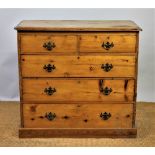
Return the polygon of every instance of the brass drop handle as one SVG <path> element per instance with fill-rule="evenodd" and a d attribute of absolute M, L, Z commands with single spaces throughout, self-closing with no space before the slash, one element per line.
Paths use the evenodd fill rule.
<path fill-rule="evenodd" d="M 113 67 L 113 65 L 108 63 L 104 64 L 101 65 L 101 70 L 102 68 L 105 72 L 109 72 Z"/>
<path fill-rule="evenodd" d="M 46 65 L 44 65 L 43 70 L 44 68 L 47 72 L 51 72 L 55 69 L 57 68 L 53 65 L 49 64 Z"/>
<path fill-rule="evenodd" d="M 51 96 L 52 95 L 56 92 L 56 89 L 51 87 L 47 88 L 45 88 L 44 91 L 47 95 Z"/>
<path fill-rule="evenodd" d="M 101 112 L 100 116 L 102 119 L 103 120 L 108 120 L 111 116 L 111 114 L 107 112 Z"/>
<path fill-rule="evenodd" d="M 54 42 L 46 42 L 48 43 L 44 43 L 43 46 L 45 48 L 50 51 L 57 46 L 55 44 Z"/>
<path fill-rule="evenodd" d="M 112 88 L 105 87 L 103 88 L 102 84 L 103 86 L 103 80 L 99 80 L 99 88 L 101 93 L 104 93 L 102 94 L 107 96 L 110 95 L 111 91 L 112 93 Z"/>
<path fill-rule="evenodd" d="M 109 42 L 104 43 L 103 41 L 102 47 L 107 50 L 109 50 L 109 49 L 114 47 L 114 43 L 112 41 L 111 43 Z"/>
<path fill-rule="evenodd" d="M 49 121 L 51 121 L 55 119 L 56 115 L 55 113 L 49 112 L 50 113 L 46 113 L 45 116 Z"/>

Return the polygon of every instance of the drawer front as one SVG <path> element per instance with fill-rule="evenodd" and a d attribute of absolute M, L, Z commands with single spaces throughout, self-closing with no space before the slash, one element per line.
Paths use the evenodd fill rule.
<path fill-rule="evenodd" d="M 132 112 L 133 105 L 131 104 L 24 104 L 23 107 L 24 123 L 24 127 L 31 128 L 131 128 L 132 126 L 132 116 L 133 110 Z"/>
<path fill-rule="evenodd" d="M 135 52 L 136 48 L 136 33 L 98 33 L 100 34 L 96 33 L 98 34 L 94 34 L 82 35 L 80 37 L 80 52 L 104 52 L 108 53 L 117 52 Z"/>
<path fill-rule="evenodd" d="M 29 34 L 25 34 L 21 35 L 20 39 L 21 45 L 21 53 L 42 53 L 49 53 L 58 52 L 56 53 L 65 52 L 76 52 L 77 46 L 77 37 L 73 35 L 67 35 L 59 34 L 61 35 L 56 35 L 49 33 L 45 33 L 41 34 L 37 33 L 27 33 Z"/>
<path fill-rule="evenodd" d="M 134 93 L 134 80 L 116 80 L 96 79 L 23 79 L 23 100 L 26 101 L 78 101 L 108 101 L 120 101 L 129 102 L 133 101 Z"/>
<path fill-rule="evenodd" d="M 22 71 L 22 76 L 25 77 L 134 77 L 135 73 L 135 56 L 58 56 L 38 55 L 24 55 L 21 57 Z"/>

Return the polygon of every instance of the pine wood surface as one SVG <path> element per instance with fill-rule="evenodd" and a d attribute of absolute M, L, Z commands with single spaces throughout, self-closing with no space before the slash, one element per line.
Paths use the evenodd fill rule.
<path fill-rule="evenodd" d="M 111 118 L 120 118 L 120 120 L 124 118 L 121 114 L 121 112 L 130 112 L 127 116 L 133 116 L 125 121 L 121 121 L 118 128 L 113 119 L 112 123 L 107 123 L 104 136 L 122 136 L 135 137 L 137 132 L 135 125 L 137 86 L 137 71 L 138 49 L 138 41 L 140 28 L 133 21 L 22 21 L 16 28 L 18 31 L 18 43 L 19 65 L 20 87 L 21 113 L 21 127 L 24 127 L 26 122 L 29 122 L 27 128 L 19 130 L 20 136 L 23 137 L 29 134 L 33 137 L 39 137 L 44 136 L 46 131 L 42 129 L 42 125 L 37 121 L 38 119 L 31 118 L 36 124 L 38 130 L 28 129 L 33 124 L 28 120 L 31 115 L 28 111 L 24 116 L 25 107 L 30 107 L 34 102 L 37 106 L 42 107 L 39 114 L 45 111 L 48 106 L 51 110 L 55 108 L 58 113 L 62 111 L 57 108 L 56 104 L 61 102 L 62 110 L 66 107 L 65 111 L 72 115 L 78 114 L 83 118 L 83 111 L 87 108 L 90 114 L 95 110 L 105 107 L 105 109 L 109 110 L 110 104 L 118 108 L 112 108 L 114 115 L 120 113 L 121 116 Z M 73 135 L 77 132 L 79 136 L 89 135 L 100 136 L 104 133 L 103 129 L 97 132 L 98 127 L 93 127 L 96 130 L 86 130 L 94 125 L 87 123 L 88 127 L 87 128 L 83 127 L 83 124 L 80 124 L 81 129 L 79 130 L 62 130 L 66 134 L 69 136 Z M 106 74 L 103 69 L 101 73 L 101 65 L 107 62 L 113 66 L 112 69 Z M 44 66 L 50 64 L 54 65 L 54 70 L 48 73 Z M 79 110 L 73 107 L 78 104 L 85 108 L 76 113 L 72 112 L 73 109 Z M 55 127 L 52 134 L 52 130 L 48 130 L 46 134 L 53 135 L 54 132 L 57 136 L 59 135 Z M 54 126 L 60 128 L 64 126 L 64 123 L 59 124 L 58 120 Z M 111 90 L 110 94 L 106 95 L 103 93 L 105 88 Z M 50 88 L 55 89 L 53 94 L 49 95 L 47 90 Z M 121 106 L 129 107 L 122 110 L 118 110 Z M 71 125 L 76 127 L 76 122 L 72 120 Z M 96 118 L 97 125 L 101 128 L 100 123 Z M 77 122 L 80 122 L 79 115 L 73 119 L 77 118 Z M 114 129 L 109 131 L 108 132 L 107 127 L 111 127 Z M 44 129 L 50 124 L 43 124 Z M 94 102 L 89 109 L 88 104 Z M 118 129 L 122 126 L 122 131 Z M 124 126 L 127 122 L 128 125 Z M 48 104 L 47 107 L 44 105 Z"/>
<path fill-rule="evenodd" d="M 91 33 L 87 35 L 82 35 L 80 36 L 79 47 L 79 51 L 82 52 L 101 52 L 99 53 L 106 52 L 120 52 L 118 53 L 124 52 L 122 53 L 129 52 L 135 52 L 136 42 L 136 33 L 125 33 L 119 32 L 121 33 L 97 33 L 91 34 Z M 113 47 L 112 47 L 109 49 L 108 50 L 102 47 L 103 42 L 104 43 L 106 44 L 108 41 L 111 45 L 113 42 Z"/>
<path fill-rule="evenodd" d="M 132 21 L 126 20 L 102 20 L 104 21 L 98 20 L 59 20 L 22 20 L 15 28 L 16 30 L 21 31 L 141 31 L 142 29 L 136 24 Z"/>
<path fill-rule="evenodd" d="M 122 53 L 123 52 L 134 53 L 136 49 L 136 33 L 121 33 L 123 32 L 117 33 L 75 33 L 71 34 L 67 33 L 38 33 L 32 32 L 34 33 L 21 33 L 20 37 L 21 49 L 21 53 L 35 53 L 33 52 L 40 53 L 65 53 L 86 52 L 97 52 L 101 53 L 116 52 Z M 48 49 L 42 46 L 46 43 L 48 43 L 49 42 L 54 43 L 55 47 L 50 50 L 46 50 Z M 108 50 L 102 46 L 102 45 L 107 43 L 108 41 L 111 45 L 113 42 L 113 47 L 109 48 Z"/>
<path fill-rule="evenodd" d="M 55 56 L 43 55 L 45 56 L 39 55 L 23 55 L 21 56 L 22 76 L 25 77 L 133 77 L 134 79 L 135 73 L 135 60 L 136 62 L 135 56 L 105 56 L 91 56 L 87 55 L 83 56 L 73 56 L 75 55 L 67 56 Z M 106 65 L 107 63 L 113 66 L 111 70 L 107 72 L 103 69 L 101 67 L 102 65 Z M 55 69 L 50 72 L 49 72 L 45 69 L 44 68 L 45 64 L 47 66 L 50 64 L 52 66 L 54 65 Z"/>
<path fill-rule="evenodd" d="M 113 80 L 103 79 L 103 83 L 101 87 L 103 88 L 107 87 L 112 89 L 112 91 L 109 95 L 105 95 L 101 92 L 100 91 L 100 87 L 99 85 L 100 79 L 87 79 L 89 78 L 81 79 L 83 78 L 75 79 L 38 79 L 34 78 L 36 79 L 23 79 L 23 101 L 45 101 L 43 102 L 50 101 L 69 101 L 77 101 L 75 102 L 82 101 L 105 101 L 105 102 L 109 101 L 132 102 L 134 99 L 134 80 L 130 79 L 128 80 Z M 57 90 L 52 94 L 54 95 L 47 95 L 44 91 L 45 89 L 50 87 Z"/>
<path fill-rule="evenodd" d="M 67 129 L 76 128 L 132 128 L 132 111 L 133 105 L 131 104 L 79 104 L 24 104 L 23 108 L 24 122 L 24 127 L 27 128 L 69 128 Z M 100 114 L 106 112 L 112 116 L 109 119 L 105 120 L 100 117 Z M 50 113 L 55 114 L 55 118 L 52 120 L 48 120 L 45 115 Z"/>
<path fill-rule="evenodd" d="M 101 147 L 106 146 L 121 147 L 119 146 L 126 147 L 137 147 L 135 146 L 142 147 L 151 147 L 149 146 L 155 147 L 155 116 L 154 118 L 155 112 L 155 103 L 141 102 L 140 101 L 137 105 L 137 113 L 136 122 L 138 131 L 137 138 L 132 139 L 130 138 L 119 138 L 115 139 L 109 138 L 28 138 L 22 139 L 18 137 L 18 132 L 20 125 L 20 106 L 19 102 L 7 102 L 1 101 L 0 104 L 0 146 L 6 147 L 15 146 L 19 146 L 17 147 L 24 146 L 28 146 L 45 147 L 43 146 L 52 147 L 57 146 L 72 147 L 72 146 L 76 147 L 80 146 L 83 147 L 87 146 L 92 147 Z"/>
<path fill-rule="evenodd" d="M 31 53 L 32 52 L 41 52 L 45 53 L 54 52 L 68 52 L 66 53 L 76 52 L 77 50 L 77 37 L 74 35 L 63 34 L 55 35 L 51 33 L 45 33 L 41 34 L 35 33 L 28 34 L 30 33 L 22 35 L 21 34 L 21 39 L 20 37 L 21 43 L 21 53 L 27 52 Z M 49 42 L 54 43 L 56 47 L 55 47 L 50 51 L 43 47 L 44 44 Z"/>
<path fill-rule="evenodd" d="M 22 138 L 62 138 L 60 137 L 67 138 L 104 138 L 136 138 L 137 133 L 137 129 L 135 128 L 98 128 L 82 128 L 84 129 L 76 128 L 71 128 L 73 129 L 66 128 L 60 129 L 62 128 L 56 128 L 52 129 L 46 128 L 20 128 L 19 131 L 19 137 Z"/>

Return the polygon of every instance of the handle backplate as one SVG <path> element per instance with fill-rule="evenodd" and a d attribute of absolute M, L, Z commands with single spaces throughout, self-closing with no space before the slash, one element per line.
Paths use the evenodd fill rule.
<path fill-rule="evenodd" d="M 55 44 L 54 42 L 46 42 L 48 43 L 44 43 L 43 46 L 45 48 L 50 51 L 57 46 Z"/>
<path fill-rule="evenodd" d="M 102 112 L 100 115 L 100 117 L 104 120 L 108 120 L 111 116 L 111 114 L 107 112 Z"/>
<path fill-rule="evenodd" d="M 57 68 L 53 65 L 49 64 L 46 65 L 44 65 L 43 70 L 44 68 L 47 72 L 51 72 L 55 69 Z"/>
<path fill-rule="evenodd" d="M 49 112 L 50 113 L 46 113 L 45 116 L 49 121 L 51 121 L 55 119 L 56 115 L 55 113 Z"/>
<path fill-rule="evenodd" d="M 47 88 L 45 88 L 44 91 L 47 95 L 51 96 L 52 95 L 56 92 L 56 89 L 51 87 Z"/>
<path fill-rule="evenodd" d="M 105 72 L 109 72 L 113 67 L 113 65 L 108 63 L 104 64 L 101 65 L 101 70 L 102 68 Z"/>
<path fill-rule="evenodd" d="M 108 95 L 112 92 L 112 88 L 104 87 L 103 89 L 103 80 L 99 80 L 99 88 L 100 92 L 107 96 Z"/>
<path fill-rule="evenodd" d="M 114 43 L 112 41 L 111 43 L 109 42 L 104 43 L 103 41 L 102 47 L 106 50 L 108 50 L 114 47 Z"/>

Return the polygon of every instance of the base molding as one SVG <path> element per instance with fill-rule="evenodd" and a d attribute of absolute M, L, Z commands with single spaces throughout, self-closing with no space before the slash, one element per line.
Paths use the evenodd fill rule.
<path fill-rule="evenodd" d="M 64 128 L 60 129 L 59 127 L 59 129 L 53 128 L 55 129 L 47 128 L 20 128 L 19 131 L 19 138 L 135 138 L 137 135 L 137 129 L 135 128 L 131 128 L 123 129 L 125 128 L 107 129 L 108 128 L 100 129 L 93 129 L 95 128 L 83 129 L 76 128 L 70 129 Z"/>

